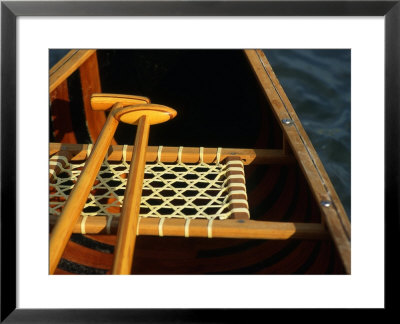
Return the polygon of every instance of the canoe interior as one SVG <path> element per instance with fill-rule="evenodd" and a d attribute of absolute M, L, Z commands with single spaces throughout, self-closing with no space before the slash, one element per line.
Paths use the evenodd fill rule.
<path fill-rule="evenodd" d="M 132 94 L 149 97 L 153 103 L 170 106 L 178 111 L 178 116 L 167 123 L 153 126 L 150 131 L 149 145 L 281 149 L 283 143 L 281 130 L 243 52 L 239 50 L 97 50 L 102 92 Z M 344 269 L 333 243 L 329 240 L 259 240 L 190 238 L 139 236 L 136 243 L 133 273 L 138 274 L 344 274 Z M 288 222 L 321 222 L 321 215 L 300 167 L 297 163 L 289 165 L 245 165 L 247 192 L 251 219 Z M 104 274 L 110 272 L 116 235 L 89 235 L 73 234 L 55 274 Z M 94 141 L 86 124 L 82 101 L 80 75 L 76 71 L 68 80 L 69 100 L 54 100 L 51 105 L 50 142 L 89 143 Z M 114 137 L 118 144 L 133 144 L 136 127 L 120 124 Z"/>
<path fill-rule="evenodd" d="M 132 94 L 149 97 L 153 103 L 169 106 L 179 111 L 177 117 L 167 123 L 152 126 L 148 145 L 211 147 L 255 147 L 276 148 L 281 145 L 280 130 L 277 125 L 266 120 L 272 117 L 265 98 L 261 92 L 245 56 L 241 51 L 225 50 L 194 50 L 190 51 L 172 50 L 143 51 L 117 50 L 97 51 L 99 66 L 102 92 Z M 79 74 L 77 70 L 68 80 L 70 100 L 69 105 L 62 100 L 58 100 L 53 104 L 52 111 L 57 110 L 59 115 L 63 113 L 69 117 L 63 119 L 64 132 L 74 132 L 77 143 L 83 144 L 92 142 L 88 132 L 83 107 Z M 129 125 L 119 124 L 115 138 L 118 144 L 133 144 L 136 128 Z M 54 136 L 55 130 L 51 129 L 50 142 L 60 142 L 60 136 Z M 263 119 L 268 123 L 269 128 L 262 128 Z M 58 119 L 52 116 L 53 121 Z"/>
<path fill-rule="evenodd" d="M 332 242 L 328 240 L 253 240 L 206 238 L 187 238 L 144 236 L 138 236 L 135 251 L 133 273 L 138 274 L 336 274 L 344 271 Z M 304 178 L 296 166 L 286 167 L 275 166 L 253 167 L 248 166 L 247 184 L 251 218 L 259 220 L 318 222 L 320 218 L 319 210 L 312 198 Z M 73 234 L 56 273 L 99 274 L 107 273 L 111 269 L 114 245 L 116 240 L 116 235 L 89 235 Z"/>

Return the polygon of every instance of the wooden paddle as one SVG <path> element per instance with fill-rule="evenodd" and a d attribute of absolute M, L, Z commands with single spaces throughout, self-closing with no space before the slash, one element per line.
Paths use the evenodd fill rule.
<path fill-rule="evenodd" d="M 130 274 L 131 272 L 136 236 L 143 182 L 146 154 L 147 149 L 150 125 L 161 123 L 166 121 L 175 117 L 177 113 L 174 109 L 164 106 L 150 104 L 148 105 L 139 105 L 127 107 L 116 113 L 115 117 L 119 120 L 126 123 L 138 125 L 136 135 L 132 158 L 125 192 L 123 205 L 117 235 L 117 240 L 115 248 L 112 274 Z"/>
<path fill-rule="evenodd" d="M 127 273 L 128 263 L 131 265 L 133 258 L 133 250 L 135 242 L 137 221 L 144 173 L 145 154 L 148 141 L 149 126 L 169 120 L 176 116 L 176 111 L 171 108 L 159 105 L 147 104 L 150 102 L 149 98 L 109 94 L 93 94 L 91 102 L 93 110 L 104 110 L 111 109 L 105 124 L 78 180 L 70 194 L 59 219 L 52 231 L 50 236 L 49 261 L 49 273 L 54 274 L 66 246 L 72 233 L 74 226 L 78 220 L 113 137 L 119 121 L 138 125 L 131 165 L 118 235 L 113 273 Z M 134 230 L 130 228 L 125 229 L 126 224 L 134 226 Z M 126 255 L 132 251 L 132 256 Z"/>

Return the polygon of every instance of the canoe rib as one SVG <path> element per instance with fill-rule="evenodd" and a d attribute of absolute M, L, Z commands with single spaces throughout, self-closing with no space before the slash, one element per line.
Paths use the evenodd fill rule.
<path fill-rule="evenodd" d="M 351 243 L 350 222 L 333 186 L 320 160 L 292 106 L 270 65 L 264 53 L 260 50 L 244 50 L 261 87 L 270 104 L 284 135 L 293 151 L 308 182 L 315 198 L 319 202 L 326 200 L 331 201 L 331 207 L 326 207 L 320 206 L 323 222 L 326 226 L 334 241 L 347 273 L 351 273 Z M 285 119 L 291 119 L 293 123 L 285 126 L 281 121 Z"/>

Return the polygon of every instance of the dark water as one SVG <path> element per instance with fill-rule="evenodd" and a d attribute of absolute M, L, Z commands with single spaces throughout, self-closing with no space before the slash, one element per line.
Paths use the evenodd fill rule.
<path fill-rule="evenodd" d="M 68 53 L 70 49 L 51 49 L 53 50 L 49 50 L 49 68 L 53 67 L 60 59 Z"/>
<path fill-rule="evenodd" d="M 302 123 L 316 150 L 340 198 L 349 217 L 351 213 L 351 153 L 351 50 L 304 50 L 263 50 Z"/>
<path fill-rule="evenodd" d="M 351 80 L 350 76 L 351 56 L 350 50 L 264 50 L 278 78 L 291 102 L 322 161 L 349 217 L 350 217 L 350 95 Z M 50 50 L 50 67 L 65 55 L 69 50 Z"/>

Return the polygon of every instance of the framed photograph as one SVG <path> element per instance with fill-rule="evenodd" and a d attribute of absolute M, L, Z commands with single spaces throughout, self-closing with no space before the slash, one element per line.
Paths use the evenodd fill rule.
<path fill-rule="evenodd" d="M 268 309 L 363 308 L 391 309 L 393 302 L 389 297 L 394 286 L 387 283 L 395 277 L 393 267 L 387 266 L 394 249 L 389 240 L 398 234 L 398 194 L 400 11 L 399 1 L 261 1 L 72 1 L 1 1 L 1 169 L 1 320 L 5 322 L 130 322 L 134 321 L 235 322 L 241 316 L 263 316 Z M 128 233 L 158 236 L 151 243 L 141 240 L 137 259 L 141 261 L 132 276 L 104 276 L 100 274 L 123 273 L 127 261 L 122 258 L 119 265 L 96 255 L 110 254 L 109 248 L 120 249 L 120 243 L 99 240 L 102 249 L 90 252 L 90 235 L 99 231 L 116 236 L 119 225 L 111 211 L 98 221 L 90 216 L 93 206 L 84 199 L 86 214 L 57 204 L 69 190 L 50 185 L 50 227 L 64 231 L 52 217 L 74 223 L 80 217 L 67 251 L 68 257 L 53 260 L 54 242 L 49 237 L 49 146 L 55 160 L 50 160 L 50 184 L 60 174 L 61 162 L 83 154 L 85 162 L 95 164 L 93 151 L 112 162 L 104 174 L 115 173 L 114 159 L 144 161 L 140 151 L 141 141 L 128 127 L 114 134 L 119 143 L 110 143 L 90 145 L 110 131 L 113 115 L 120 122 L 136 124 L 141 137 L 152 128 L 148 123 L 164 123 L 164 114 L 173 119 L 155 130 L 147 150 L 156 168 L 165 168 L 162 175 L 146 169 L 143 176 L 167 179 L 170 159 L 191 163 L 210 161 L 227 172 L 228 185 L 223 209 L 212 205 L 221 202 L 204 189 L 196 198 L 197 204 L 190 197 L 184 208 L 178 204 L 187 197 L 176 189 L 172 213 L 182 212 L 183 219 L 171 220 L 168 213 L 172 203 L 154 207 L 160 189 L 142 187 L 152 193 L 140 208 L 141 218 Z M 307 159 L 317 155 L 291 104 L 298 92 L 310 99 L 304 101 L 304 111 L 316 116 L 312 101 L 327 105 L 324 113 L 316 118 L 329 120 L 329 114 L 342 109 L 334 95 L 343 99 L 348 110 L 330 120 L 333 126 L 323 131 L 313 124 L 307 130 L 314 143 L 334 136 L 340 121 L 348 125 L 347 148 L 339 145 L 327 154 L 350 165 L 343 207 L 318 157 Z M 74 98 L 89 100 L 85 88 L 100 88 L 90 75 L 99 67 L 114 81 L 102 81 L 102 89 L 111 94 L 92 96 L 90 104 L 98 110 L 113 109 L 111 113 L 98 112 L 86 120 L 76 110 L 73 123 L 62 112 L 66 90 L 72 108 Z M 213 248 L 194 241 L 178 259 L 175 254 L 181 241 L 165 240 L 168 235 L 185 237 L 197 235 L 215 239 L 241 239 L 256 235 L 267 243 L 221 243 Z M 267 203 L 254 204 L 260 199 L 253 191 L 240 192 L 238 167 L 243 169 L 243 184 L 268 192 L 268 186 L 282 186 L 281 194 L 271 195 Z M 261 172 L 257 165 L 247 166 L 252 159 L 298 166 L 279 169 L 279 178 L 275 169 Z M 328 92 L 313 79 L 305 86 L 295 80 L 308 78 L 307 69 L 311 69 L 331 86 Z M 57 77 L 79 60 L 80 77 L 68 80 Z M 238 249 L 250 258 L 251 267 L 232 260 Z M 260 104 L 270 105 L 271 110 L 260 117 L 250 109 Z M 172 257 L 177 268 L 185 257 L 187 269 L 178 271 L 162 262 Z M 172 178 L 192 177 L 190 169 L 173 172 Z M 218 208 L 218 217 L 205 211 L 203 203 Z M 114 106 L 117 94 L 124 94 L 125 107 Z M 141 215 L 161 210 L 158 222 Z M 149 254 L 155 246 L 161 258 L 154 263 Z M 203 212 L 203 220 L 191 217 L 191 208 Z M 57 146 L 57 142 L 70 143 L 71 137 L 80 147 Z M 108 197 L 107 209 L 123 214 Z M 273 251 L 270 257 L 255 258 L 256 253 L 269 250 Z M 162 181 L 167 188 L 177 187 L 179 180 Z M 269 144 L 256 146 L 261 131 Z M 314 176 L 318 177 L 327 195 L 320 194 Z M 265 119 L 279 122 L 253 128 Z M 149 65 L 155 72 L 154 77 L 142 73 Z M 287 208 L 278 209 L 272 198 L 285 203 Z M 301 56 L 304 71 L 293 69 Z M 120 177 L 128 189 L 131 174 Z M 244 176 L 247 171 L 257 180 L 254 185 Z M 283 253 L 288 256 L 273 265 L 272 260 Z M 296 244 L 281 243 L 291 234 Z M 207 186 L 216 167 L 211 166 L 207 176 Z M 332 244 L 318 241 L 326 236 L 333 237 Z M 351 228 L 340 215 L 351 215 Z M 278 180 L 295 176 L 297 189 L 292 182 Z M 286 262 L 292 253 L 300 263 Z M 260 207 L 272 210 L 277 215 L 275 219 Z M 233 249 L 219 260 L 213 256 Z M 99 188 L 100 200 L 104 203 L 103 187 Z M 88 252 L 74 252 L 75 245 Z M 235 149 L 231 147 L 252 148 L 258 151 Z M 201 260 L 189 259 L 194 252 Z M 150 111 L 147 117 L 134 115 Z M 296 202 L 289 199 L 296 190 Z M 330 78 L 330 70 L 340 81 Z M 256 219 L 247 220 L 249 211 Z M 304 87 L 315 87 L 313 94 Z M 73 161 L 80 172 L 83 166 Z M 137 103 L 143 101 L 142 112 Z"/>

